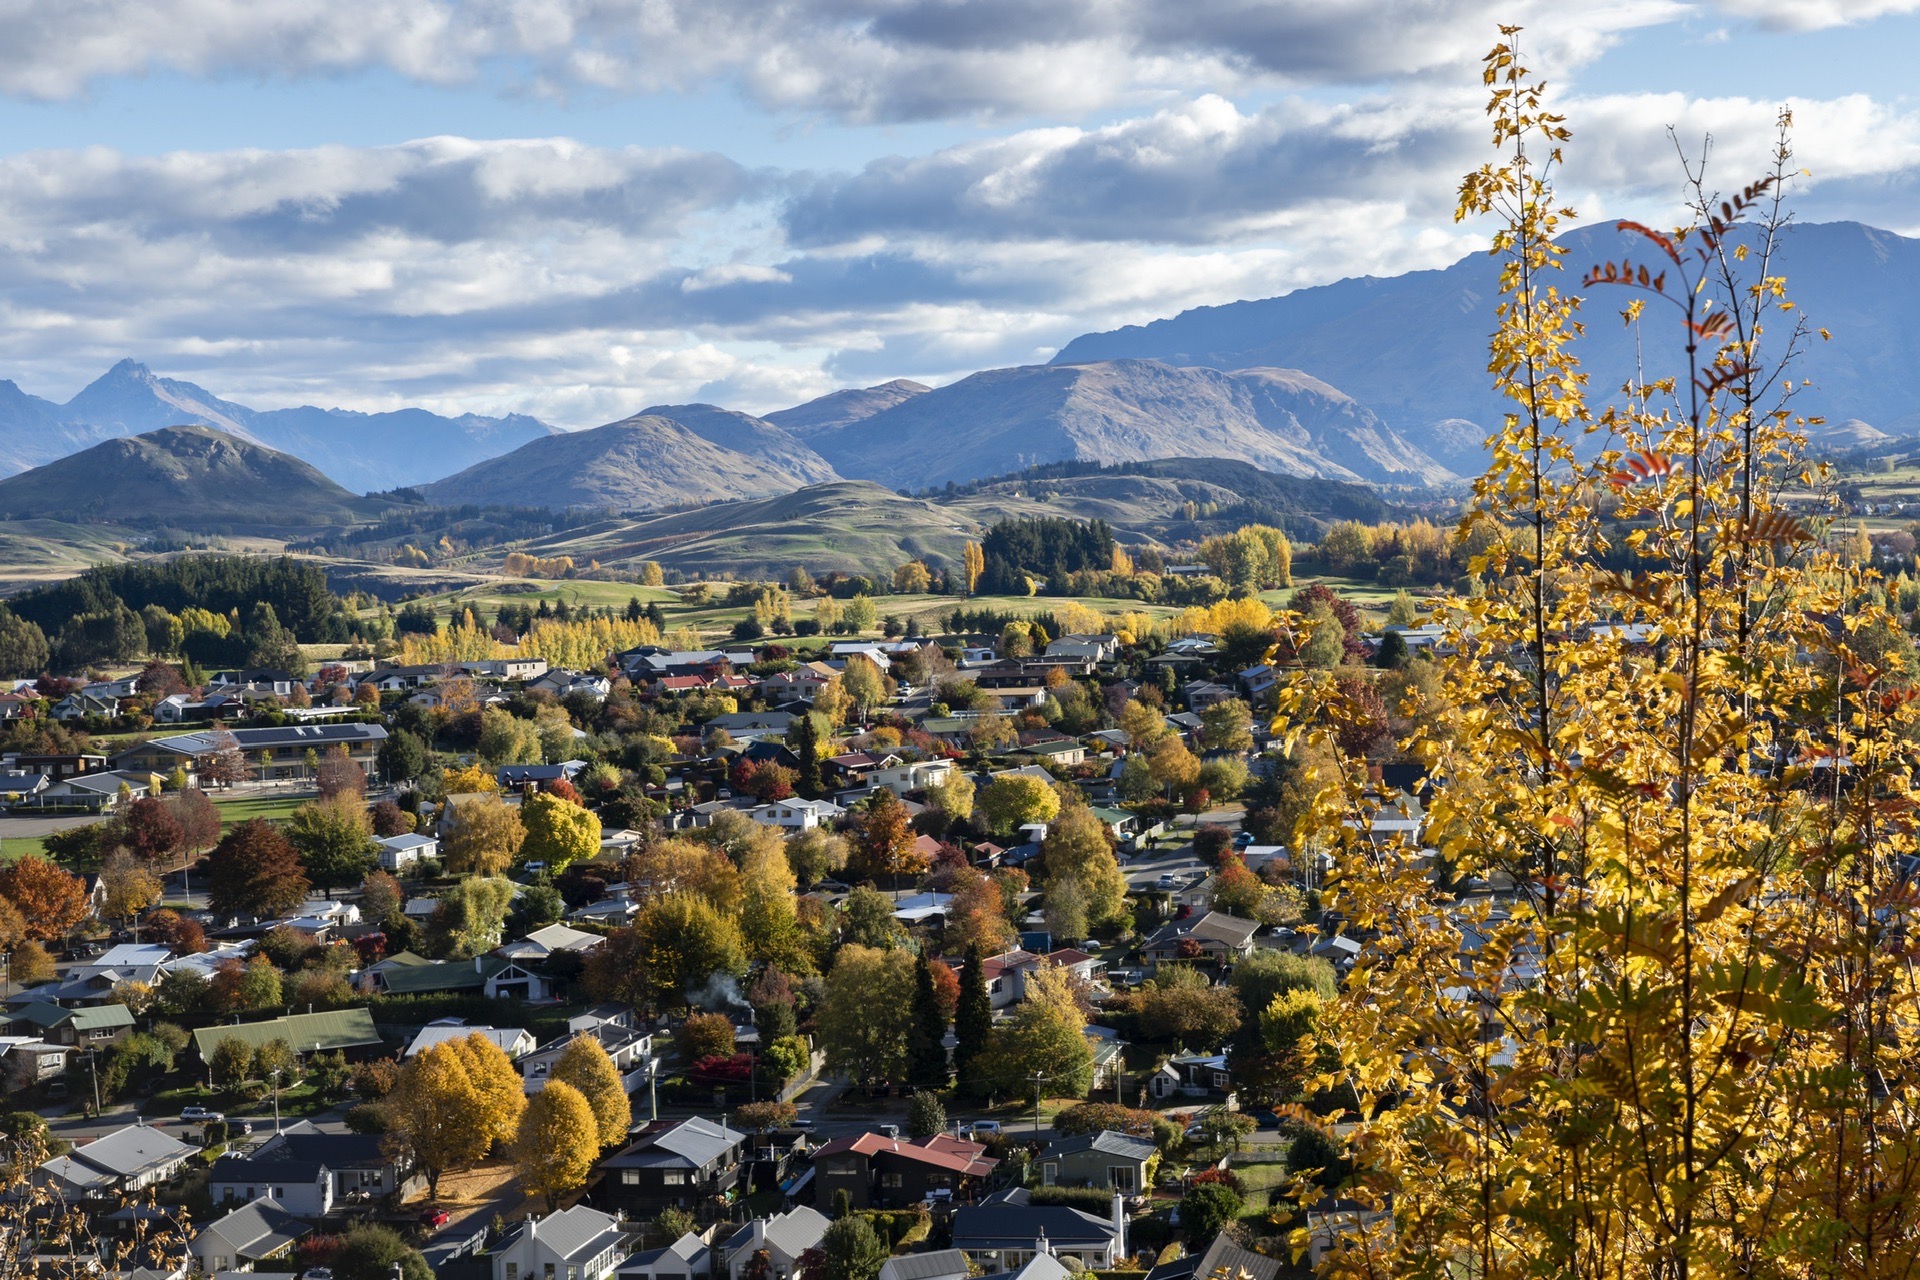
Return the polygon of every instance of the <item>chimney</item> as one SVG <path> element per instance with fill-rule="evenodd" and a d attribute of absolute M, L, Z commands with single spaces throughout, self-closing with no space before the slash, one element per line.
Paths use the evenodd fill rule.
<path fill-rule="evenodd" d="M 1126 1242 L 1127 1230 L 1127 1223 L 1123 1193 L 1116 1187 L 1113 1194 L 1112 1207 L 1112 1216 L 1115 1235 L 1114 1258 L 1116 1265 L 1127 1256 Z"/>
<path fill-rule="evenodd" d="M 534 1214 L 529 1213 L 526 1220 L 528 1238 L 532 1238 L 537 1236 L 537 1225 L 538 1219 Z"/>
<path fill-rule="evenodd" d="M 1045 1235 L 1043 1227 L 1035 1240 L 1035 1250 L 1036 1256 L 1052 1256 L 1052 1251 Z"/>

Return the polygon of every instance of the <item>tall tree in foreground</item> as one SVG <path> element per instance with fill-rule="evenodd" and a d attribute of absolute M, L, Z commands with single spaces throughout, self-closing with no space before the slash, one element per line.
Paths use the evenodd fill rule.
<path fill-rule="evenodd" d="M 226 834 L 207 859 L 209 907 L 215 912 L 251 915 L 264 918 L 286 914 L 304 902 L 311 887 L 296 849 L 277 828 L 263 818 L 246 819 Z"/>
<path fill-rule="evenodd" d="M 609 1147 L 624 1141 L 632 1122 L 631 1103 L 616 1066 L 601 1043 L 592 1036 L 581 1034 L 572 1039 L 552 1066 L 550 1079 L 567 1083 L 579 1091 L 589 1104 L 595 1119 L 600 1146 Z"/>
<path fill-rule="evenodd" d="M 561 1197 L 582 1187 L 600 1150 L 599 1133 L 592 1108 L 576 1088 L 562 1080 L 552 1079 L 531 1099 L 520 1116 L 513 1146 L 514 1161 L 524 1188 L 543 1197 L 551 1213 Z"/>
<path fill-rule="evenodd" d="M 1439 872 L 1415 849 L 1369 840 L 1365 761 L 1315 768 L 1315 827 L 1343 834 L 1327 902 L 1368 945 L 1338 999 L 1316 1020 L 1341 1060 L 1313 1084 L 1358 1095 L 1342 1194 L 1383 1215 L 1335 1229 L 1351 1246 L 1326 1255 L 1327 1274 L 1505 1277 L 1887 1276 L 1912 1272 L 1920 1245 L 1920 1119 L 1909 1104 L 1920 1074 L 1906 861 L 1919 845 L 1920 704 L 1870 567 L 1832 554 L 1779 497 L 1804 471 L 1785 371 L 1805 335 L 1775 269 L 1782 178 L 1793 170 L 1783 128 L 1774 172 L 1721 198 L 1690 168 L 1693 220 L 1672 233 L 1621 223 L 1629 257 L 1586 270 L 1586 288 L 1619 288 L 1647 369 L 1613 407 L 1592 404 L 1577 359 L 1579 301 L 1565 285 L 1553 173 L 1569 133 L 1507 42 L 1486 65 L 1498 159 L 1464 180 L 1461 215 L 1501 219 L 1502 296 L 1489 364 L 1511 407 L 1466 525 L 1495 530 L 1472 563 L 1485 597 L 1437 601 L 1435 615 L 1459 640 L 1436 671 L 1454 713 L 1414 727 L 1405 746 L 1439 781 L 1426 814 Z M 1306 673 L 1282 697 L 1283 728 L 1334 760 L 1347 697 L 1336 678 Z M 1510 877 L 1517 897 L 1502 910 L 1447 892 L 1466 877 Z M 1597 459 L 1572 446 L 1591 423 L 1605 432 Z"/>

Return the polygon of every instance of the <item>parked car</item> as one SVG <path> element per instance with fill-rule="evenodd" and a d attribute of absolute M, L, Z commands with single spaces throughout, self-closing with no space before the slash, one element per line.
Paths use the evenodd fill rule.
<path fill-rule="evenodd" d="M 1172 874 L 1168 873 L 1159 876 L 1156 885 L 1159 890 L 1173 890 L 1179 888 L 1179 878 Z"/>
<path fill-rule="evenodd" d="M 333 1274 L 330 1268 L 324 1267 L 307 1268 L 302 1274 L 302 1280 L 333 1280 Z"/>
<path fill-rule="evenodd" d="M 1250 846 L 1253 842 L 1253 835 L 1250 831 L 1242 830 L 1236 834 L 1234 842 L 1236 848 L 1244 849 Z"/>
<path fill-rule="evenodd" d="M 1259 1129 L 1279 1129 L 1282 1122 L 1278 1113 L 1270 1109 L 1261 1109 L 1249 1113 Z"/>
<path fill-rule="evenodd" d="M 225 1117 L 222 1113 L 197 1105 L 184 1107 L 179 1118 L 185 1123 L 206 1123 L 223 1121 Z"/>
<path fill-rule="evenodd" d="M 899 1125 L 890 1123 L 878 1125 L 877 1130 L 885 1136 L 891 1139 L 898 1140 L 901 1136 L 901 1130 Z"/>
<path fill-rule="evenodd" d="M 422 1226 L 427 1229 L 432 1230 L 445 1226 L 452 1219 L 449 1211 L 443 1208 L 435 1206 L 431 1206 L 422 1210 L 419 1220 Z"/>
<path fill-rule="evenodd" d="M 966 1125 L 966 1131 L 971 1135 L 1000 1135 L 1002 1128 L 1001 1123 L 993 1120 L 978 1120 Z"/>

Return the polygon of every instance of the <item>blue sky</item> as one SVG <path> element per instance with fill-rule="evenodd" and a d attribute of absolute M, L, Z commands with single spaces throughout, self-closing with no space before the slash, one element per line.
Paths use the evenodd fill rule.
<path fill-rule="evenodd" d="M 1530 60 L 1557 84 L 1575 129 L 1565 188 L 1583 217 L 1674 218 L 1680 182 L 1664 132 L 1716 137 L 1717 172 L 1732 186 L 1762 161 L 1778 103 L 1793 102 L 1803 219 L 1853 218 L 1916 233 L 1920 129 L 1909 69 L 1920 49 L 1920 0 L 1651 0 L 1498 6 L 1443 0 L 574 0 L 0 0 L 0 138 L 0 375 L 61 401 L 124 354 L 243 402 L 531 412 L 565 427 L 593 426 L 653 404 L 702 399 L 763 412 L 838 387 L 908 376 L 939 383 L 982 367 L 1044 360 L 1074 334 L 1353 275 L 1443 265 L 1480 242 L 1450 219 L 1454 183 L 1485 146 L 1476 61 L 1502 20 L 1526 23 Z"/>

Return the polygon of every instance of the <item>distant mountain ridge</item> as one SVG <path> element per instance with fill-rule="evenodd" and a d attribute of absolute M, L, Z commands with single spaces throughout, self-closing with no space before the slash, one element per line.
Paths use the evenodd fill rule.
<path fill-rule="evenodd" d="M 768 497 L 839 478 L 827 463 L 788 433 L 758 419 L 702 405 L 659 407 L 598 428 L 537 438 L 502 456 L 484 461 L 419 489 L 429 501 L 443 504 L 476 503 L 568 509 L 653 510 L 734 499 Z M 681 413 L 689 422 L 664 415 L 667 411 Z"/>
<path fill-rule="evenodd" d="M 945 387 L 908 397 L 869 416 L 811 433 L 806 439 L 840 474 L 909 489 L 973 481 L 1043 463 L 1071 460 L 1111 463 L 1182 457 L 1233 457 L 1281 474 L 1350 481 L 1420 485 L 1452 481 L 1454 474 L 1379 421 L 1364 405 L 1311 375 L 1292 369 L 1252 369 L 1230 372 L 1138 359 L 1068 365 L 1040 365 L 982 371 Z"/>
<path fill-rule="evenodd" d="M 451 418 L 416 408 L 377 413 L 311 407 L 261 411 L 222 399 L 194 384 L 157 376 L 145 365 L 125 358 L 63 405 L 23 392 L 12 382 L 0 382 L 0 475 L 12 474 L 56 460 L 105 440 L 136 435 L 177 424 L 214 427 L 239 439 L 304 458 L 345 487 L 367 492 L 426 482 L 555 430 L 524 414 L 495 418 L 469 414 Z"/>
<path fill-rule="evenodd" d="M 169 525 L 192 529 L 281 530 L 323 527 L 374 519 L 394 506 L 390 501 L 358 496 L 341 487 L 305 461 L 216 427 L 174 426 L 138 435 L 111 438 L 25 473 L 0 480 L 0 520 L 54 519 L 78 523 L 101 522 L 135 525 Z"/>
<path fill-rule="evenodd" d="M 1500 260 L 1478 252 L 1442 270 L 1416 271 L 1389 278 L 1356 278 L 1265 299 L 1196 308 L 1174 317 L 1075 338 L 1051 362 L 1060 367 L 1135 358 L 1226 370 L 1280 365 L 1307 370 L 1368 407 L 1391 429 L 1461 475 L 1475 474 L 1485 466 L 1484 438 L 1508 410 L 1486 371 L 1486 339 L 1494 325 Z M 1813 380 L 1796 398 L 1797 412 L 1822 415 L 1836 425 L 1835 445 L 1873 440 L 1860 426 L 1895 436 L 1920 435 L 1920 380 L 1910 375 L 1920 363 L 1920 241 L 1852 222 L 1791 226 L 1773 268 L 1809 325 L 1829 329 L 1833 340 L 1812 339 L 1793 377 Z M 1653 311 L 1638 335 L 1617 320 L 1629 297 L 1600 287 L 1584 290 L 1587 333 L 1578 346 L 1596 400 L 1632 376 L 1638 354 L 1659 374 L 1676 372 L 1681 339 L 1676 327 Z M 1654 250 L 1643 238 L 1608 224 L 1577 229 L 1567 234 L 1563 287 L 1575 289 L 1588 266 L 1628 256 L 1644 262 Z"/>

